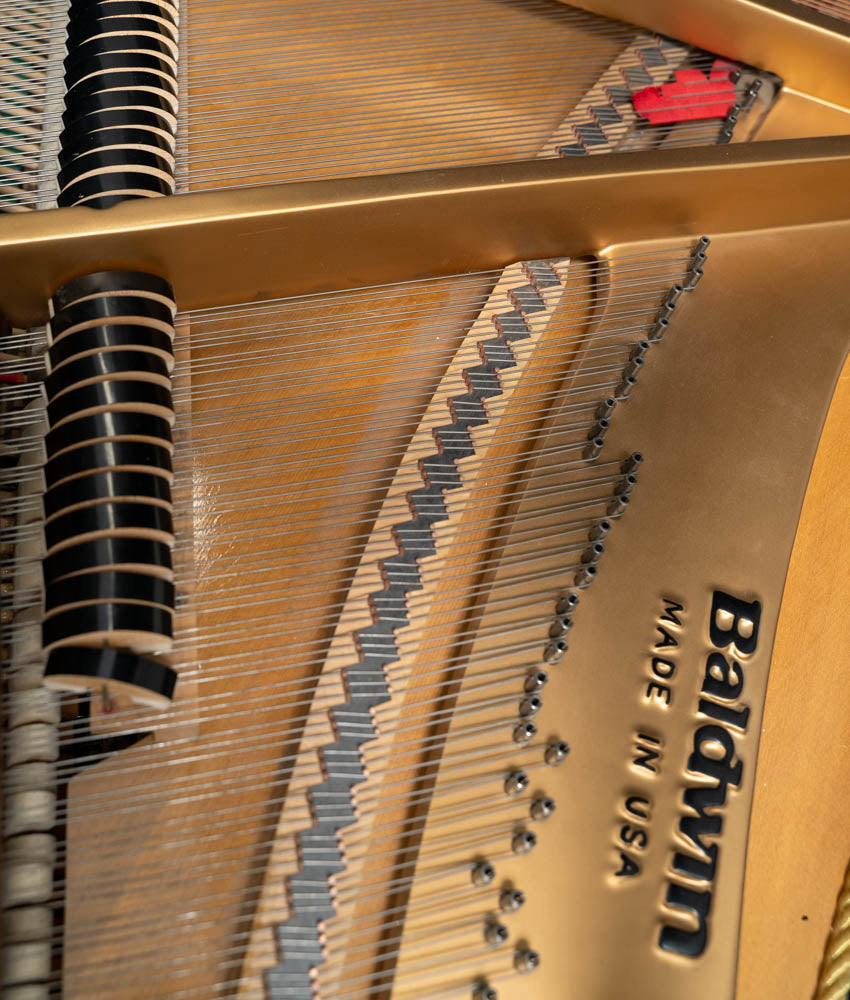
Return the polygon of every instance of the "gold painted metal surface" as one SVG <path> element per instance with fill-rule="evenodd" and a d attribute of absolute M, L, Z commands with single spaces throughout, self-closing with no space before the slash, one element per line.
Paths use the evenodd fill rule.
<path fill-rule="evenodd" d="M 850 26 L 788 0 L 690 0 L 686 3 L 668 0 L 570 0 L 571 5 L 602 15 L 640 24 L 645 27 L 721 54 L 777 73 L 789 87 L 830 103 L 850 108 L 850 75 L 846 72 L 850 59 Z"/>
<path fill-rule="evenodd" d="M 184 308 L 498 266 L 518 257 L 622 248 L 622 242 L 711 233 L 716 241 L 703 285 L 681 314 L 610 439 L 611 447 L 648 452 L 635 503 L 609 545 L 598 583 L 585 603 L 570 662 L 554 679 L 546 710 L 574 744 L 568 767 L 545 774 L 563 804 L 538 851 L 504 868 L 529 885 L 529 905 L 514 924 L 544 956 L 536 977 L 500 986 L 500 998 L 557 997 L 729 997 L 733 993 L 742 874 L 761 705 L 785 569 L 807 474 L 847 337 L 848 244 L 850 139 L 623 156 L 622 160 L 518 165 L 283 186 L 132 204 L 101 214 L 74 210 L 0 219 L 0 304 L 19 324 L 37 321 L 47 292 L 71 275 L 104 266 L 148 267 L 172 277 Z M 768 703 L 748 866 L 738 998 L 808 997 L 847 846 L 832 835 L 845 813 L 829 804 L 847 775 L 838 691 L 849 651 L 840 620 L 847 612 L 833 539 L 810 525 L 806 567 L 794 564 L 798 597 L 778 626 L 785 650 Z M 695 965 L 669 960 L 653 947 L 681 803 L 683 769 L 706 647 L 707 595 L 715 584 L 765 600 L 761 645 L 746 666 L 746 697 L 752 713 L 746 737 L 735 737 L 745 771 L 741 790 L 730 793 L 724 810 L 708 955 Z M 792 85 L 763 133 L 772 139 L 801 135 L 814 105 L 821 131 L 840 133 L 850 100 L 850 36 L 786 1 L 700 0 L 686 4 L 645 0 L 638 17 L 645 24 L 777 71 Z M 662 591 L 678 587 L 687 604 L 675 713 L 664 754 L 643 873 L 631 888 L 609 887 L 622 790 L 646 780 L 627 765 L 628 727 L 654 718 L 636 699 Z M 817 560 L 825 552 L 830 567 L 829 622 L 812 612 L 798 588 L 821 594 Z M 799 902 L 816 899 L 799 960 L 786 960 Z M 638 20 L 636 5 L 624 0 L 577 0 L 580 6 Z M 833 723 L 823 773 L 818 765 L 826 703 Z M 782 533 L 782 546 L 766 547 L 758 530 L 766 518 Z M 806 669 L 819 677 L 814 689 L 801 683 L 797 647 L 807 645 Z M 846 446 L 832 445 L 829 461 L 846 472 Z M 688 573 L 676 562 L 686 548 Z M 718 238 L 748 230 L 773 232 Z M 847 513 L 831 521 L 839 532 Z"/>
<path fill-rule="evenodd" d="M 828 104 L 789 88 L 784 87 L 757 133 L 757 137 L 760 141 L 781 139 L 800 138 L 815 135 L 822 136 L 850 134 L 850 108 L 846 109 L 833 104 Z"/>
<path fill-rule="evenodd" d="M 807 232 L 805 257 L 790 253 L 789 240 L 777 234 L 715 240 L 700 290 L 681 304 L 681 314 L 641 375 L 641 384 L 613 421 L 603 461 L 638 449 L 646 456 L 630 508 L 608 537 L 597 582 L 581 599 L 568 655 L 552 669 L 537 722 L 540 732 L 569 740 L 573 752 L 560 768 L 535 772 L 533 790 L 553 796 L 559 808 L 538 829 L 538 846 L 527 856 L 498 859 L 499 885 L 512 884 L 526 893 L 526 906 L 508 918 L 512 941 L 525 940 L 541 954 L 541 967 L 526 979 L 510 975 L 510 951 L 487 979 L 509 1000 L 630 996 L 640 1000 L 731 997 L 734 991 L 744 864 L 763 706 L 785 575 L 813 457 L 836 379 L 850 343 L 847 294 L 833 289 L 848 286 L 848 265 L 831 272 L 830 262 L 845 255 L 850 227 Z M 688 763 L 698 729 L 719 723 L 697 705 L 713 646 L 709 639 L 710 608 L 715 589 L 761 604 L 756 650 L 735 658 L 744 681 L 740 696 L 715 702 L 750 714 L 746 726 L 721 725 L 733 749 L 729 766 L 742 765 L 741 777 L 724 789 L 724 801 L 710 811 L 720 822 L 703 840 L 717 850 L 716 870 L 709 880 L 672 877 L 672 859 L 677 850 L 701 857 L 681 834 L 685 788 L 716 784 Z M 661 926 L 697 929 L 663 901 L 672 881 L 712 894 L 705 951 L 697 957 L 672 954 L 658 947 Z M 661 742 L 654 770 L 634 763 L 639 732 Z M 666 623 L 672 646 L 658 629 L 666 598 L 684 605 L 680 625 Z M 624 804 L 630 795 L 648 799 L 648 821 L 630 815 Z M 403 984 L 407 962 L 422 960 L 421 949 L 403 946 L 397 976 Z M 666 657 L 676 670 L 669 681 L 652 672 L 652 657 Z M 626 856 L 639 868 L 637 875 L 617 877 Z M 452 829 L 440 823 L 433 835 L 439 844 Z M 835 651 L 846 661 L 850 646 L 846 636 Z M 532 619 L 547 611 L 529 601 Z M 803 995 L 754 991 L 751 996 Z M 444 981 L 435 967 L 429 986 Z"/>
<path fill-rule="evenodd" d="M 289 185 L 131 202 L 100 213 L 82 208 L 30 213 L 0 219 L 0 301 L 9 320 L 21 326 L 43 320 L 45 297 L 65 279 L 97 269 L 130 266 L 167 274 L 184 309 L 499 267 L 518 259 L 592 252 L 611 243 L 816 223 L 850 216 L 850 137 L 666 151 L 662 159 L 651 153 L 545 161 Z"/>

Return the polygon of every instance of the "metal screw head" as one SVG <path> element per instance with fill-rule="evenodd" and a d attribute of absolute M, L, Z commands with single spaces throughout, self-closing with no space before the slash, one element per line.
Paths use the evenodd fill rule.
<path fill-rule="evenodd" d="M 513 889 L 506 889 L 500 893 L 499 900 L 499 906 L 502 912 L 507 913 L 511 913 L 515 912 L 521 908 L 525 901 L 525 896 L 521 891 Z"/>
<path fill-rule="evenodd" d="M 485 941 L 492 946 L 498 946 L 505 943 L 509 937 L 509 932 L 507 926 L 495 921 L 489 921 L 485 924 L 484 935 Z"/>
<path fill-rule="evenodd" d="M 490 884 L 494 879 L 496 874 L 495 869 L 489 861 L 483 860 L 476 863 L 473 867 L 471 873 L 471 878 L 474 885 L 479 886 L 485 886 Z"/>
<path fill-rule="evenodd" d="M 529 742 L 537 733 L 537 727 L 532 721 L 523 721 L 514 728 L 513 735 L 514 742 L 521 744 Z"/>
<path fill-rule="evenodd" d="M 540 956 L 536 951 L 523 947 L 517 949 L 514 955 L 514 967 L 518 972 L 523 973 L 534 971 L 540 965 Z"/>
<path fill-rule="evenodd" d="M 530 814 L 533 819 L 538 820 L 542 820 L 551 816 L 555 810 L 555 803 L 553 799 L 547 796 L 543 796 L 533 800 L 530 807 Z"/>
<path fill-rule="evenodd" d="M 529 784 L 529 778 L 526 772 L 519 770 L 513 770 L 506 776 L 504 787 L 506 794 L 513 796 L 519 795 L 526 790 Z"/>
<path fill-rule="evenodd" d="M 519 707 L 519 714 L 523 717 L 530 717 L 536 715 L 542 707 L 543 703 L 542 699 L 537 695 L 531 695 L 522 700 Z"/>
<path fill-rule="evenodd" d="M 485 982 L 480 982 L 474 988 L 472 994 L 472 1000 L 498 1000 L 498 996 L 497 991 Z"/>
<path fill-rule="evenodd" d="M 524 685 L 524 689 L 526 693 L 534 693 L 543 689 L 548 681 L 548 675 L 546 671 L 542 669 L 531 671 L 527 676 Z"/>
<path fill-rule="evenodd" d="M 525 830 L 520 830 L 515 833 L 511 842 L 512 850 L 517 854 L 525 854 L 529 852 L 536 846 L 537 838 L 533 832 Z"/>
<path fill-rule="evenodd" d="M 566 742 L 558 740 L 552 742 L 547 745 L 544 755 L 545 763 L 553 766 L 558 764 L 565 759 L 569 752 L 570 748 Z"/>

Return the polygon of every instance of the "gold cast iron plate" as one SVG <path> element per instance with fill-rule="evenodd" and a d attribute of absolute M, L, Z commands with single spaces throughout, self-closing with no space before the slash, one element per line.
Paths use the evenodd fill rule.
<path fill-rule="evenodd" d="M 733 997 L 746 844 L 764 695 L 789 554 L 820 431 L 847 346 L 845 227 L 826 227 L 802 243 L 775 234 L 716 240 L 699 290 L 684 300 L 671 332 L 655 349 L 630 402 L 615 416 L 607 450 L 609 458 L 638 449 L 646 455 L 630 509 L 609 537 L 597 580 L 582 601 L 569 654 L 551 671 L 540 732 L 568 739 L 573 751 L 565 764 L 541 777 L 540 785 L 559 805 L 535 851 L 499 870 L 526 892 L 528 903 L 511 921 L 512 936 L 527 938 L 543 959 L 534 977 L 504 980 L 500 997 L 630 997 L 640 1000 Z M 698 959 L 669 954 L 657 947 L 662 922 L 693 930 L 697 924 L 676 920 L 664 905 L 674 852 L 687 846 L 679 833 L 685 788 L 701 782 L 687 767 L 697 728 L 713 721 L 696 711 L 709 652 L 709 612 L 715 588 L 763 605 L 756 651 L 740 659 L 745 685 L 734 706 L 751 710 L 745 734 L 728 726 L 743 774 L 716 812 L 723 830 L 705 839 L 719 848 L 714 880 L 692 885 L 712 892 L 706 949 Z M 676 662 L 669 708 L 647 695 L 653 652 Z M 684 605 L 681 628 L 670 627 L 678 646 L 654 652 L 665 597 Z M 633 764 L 635 736 L 640 731 L 663 741 L 656 774 Z M 626 822 L 647 832 L 645 849 L 624 848 L 619 833 Z M 623 805 L 630 794 L 651 800 L 648 822 L 629 816 Z M 623 848 L 640 867 L 639 875 L 617 877 Z"/>

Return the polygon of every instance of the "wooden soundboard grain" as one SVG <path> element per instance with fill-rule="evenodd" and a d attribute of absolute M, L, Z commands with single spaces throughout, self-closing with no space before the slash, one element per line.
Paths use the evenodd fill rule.
<path fill-rule="evenodd" d="M 246 392 L 243 404 L 293 403 L 312 375 L 307 362 L 292 354 L 293 341 L 286 328 L 263 344 L 279 356 L 261 369 L 204 372 L 199 365 L 215 359 L 216 348 L 192 349 L 192 455 L 183 455 L 182 474 L 192 471 L 195 632 L 182 637 L 194 639 L 200 695 L 196 738 L 165 747 L 146 742 L 89 769 L 71 781 L 65 959 L 65 996 L 93 1000 L 115 996 L 116 977 L 126 1000 L 176 996 L 216 997 L 221 983 L 238 979 L 245 940 L 269 857 L 270 835 L 287 791 L 288 771 L 281 763 L 311 732 L 303 724 L 310 684 L 332 632 L 333 620 L 326 612 L 344 599 L 380 485 L 351 498 L 348 523 L 341 521 L 336 481 L 355 470 L 361 482 L 381 484 L 394 471 L 394 455 L 417 424 L 445 362 L 421 355 L 420 333 L 412 322 L 394 339 L 364 321 L 359 327 L 363 345 L 354 359 L 349 348 L 329 343 L 322 363 L 343 369 L 350 364 L 375 366 L 374 386 L 391 385 L 403 371 L 408 392 L 394 403 L 399 424 L 395 442 L 376 455 L 369 449 L 371 425 L 381 423 L 381 413 L 365 404 L 355 408 L 368 416 L 347 433 L 345 408 L 327 411 L 348 450 L 315 466 L 327 482 L 297 512 L 310 511 L 314 523 L 275 541 L 274 528 L 287 529 L 292 508 L 286 485 L 297 483 L 316 441 L 294 434 L 276 459 L 292 459 L 290 470 L 271 474 L 261 435 L 281 430 L 275 417 L 239 417 L 222 426 L 203 426 L 221 404 L 222 383 L 234 379 Z M 255 578 L 250 592 L 230 592 L 240 584 L 239 570 L 263 552 L 277 560 L 294 544 L 317 555 L 322 576 L 313 585 L 311 568 L 282 562 Z M 221 466 L 228 454 L 215 451 L 218 436 L 243 431 L 256 437 L 255 447 L 241 447 L 231 461 L 245 464 L 231 475 Z M 446 331 L 463 330 L 470 320 L 467 304 L 448 285 L 442 290 Z M 246 513 L 238 498 L 246 486 L 269 491 L 266 511 Z M 255 599 L 272 600 L 267 612 L 274 617 L 266 628 L 251 625 Z M 156 801 L 143 810 L 133 809 L 133 798 L 145 787 L 155 789 Z M 273 385 L 251 389 L 260 374 L 288 380 L 286 389 Z M 341 301 L 338 321 L 343 330 L 349 314 Z M 253 674 L 252 665 L 265 661 L 266 673 Z M 338 528 L 321 530 L 323 519 L 337 522 Z M 222 852 L 214 867 L 204 853 Z M 254 535 L 251 520 L 265 516 Z M 237 818 L 236 829 L 227 826 L 227 817 Z M 97 808 L 82 801 L 94 794 Z M 309 306 L 298 319 L 308 324 Z M 413 293 L 403 304 L 417 306 Z"/>
<path fill-rule="evenodd" d="M 358 3 L 354 25 L 345 0 L 327 0 L 307 14 L 267 4 L 225 6 L 200 0 L 185 11 L 188 36 L 186 158 L 196 172 L 188 189 L 195 190 L 331 176 L 342 176 L 533 158 L 582 94 L 592 86 L 622 48 L 623 35 L 568 23 L 539 9 L 480 0 L 464 0 L 454 5 L 459 24 L 449 15 L 437 26 L 427 5 L 387 6 L 377 0 Z M 498 74 L 483 97 L 479 52 L 503 53 Z M 449 75 L 439 41 L 452 52 L 465 35 L 470 39 L 463 59 Z M 230 93 L 222 93 L 231 75 L 249 67 Z M 210 18 L 227 32 L 210 45 Z M 281 94 L 294 102 L 284 110 L 274 106 Z M 496 122 L 492 129 L 470 128 L 470 122 Z M 398 87 L 380 87 L 381 78 L 399 79 Z M 544 80 L 538 65 L 555 67 Z M 581 62 L 568 58 L 571 50 L 581 50 Z M 261 25 L 254 28 L 252 10 L 261 18 Z M 221 61 L 222 46 L 233 57 Z M 560 92 L 566 95 L 560 103 L 551 98 Z"/>

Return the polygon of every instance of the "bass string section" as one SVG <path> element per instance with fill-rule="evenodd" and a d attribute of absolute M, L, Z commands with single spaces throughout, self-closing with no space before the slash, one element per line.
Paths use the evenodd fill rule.
<path fill-rule="evenodd" d="M 367 0 L 355 13 L 341 0 L 289 3 L 273 8 L 259 0 L 237 5 L 230 0 L 196 0 L 100 13 L 94 30 L 86 7 L 63 0 L 31 0 L 25 6 L 1 0 L 0 21 L 9 28 L 0 40 L 0 69 L 10 86 L 3 107 L 4 142 L 0 155 L 0 211 L 24 210 L 81 201 L 102 207 L 124 198 L 473 164 L 729 142 L 751 138 L 776 95 L 779 81 L 766 70 L 732 64 L 700 49 L 551 0 L 463 0 L 422 5 L 403 0 Z"/>
<path fill-rule="evenodd" d="M 84 693 L 51 691 L 42 684 L 40 542 L 45 521 L 38 458 L 44 423 L 44 330 L 9 331 L 0 374 L 6 382 L 3 463 L 3 661 L 6 770 L 4 940 L 16 959 L 8 986 L 25 996 L 132 997 L 239 997 L 421 995 L 490 995 L 502 979 L 535 969 L 534 941 L 512 941 L 509 913 L 522 902 L 521 873 L 510 866 L 529 854 L 556 802 L 546 791 L 547 766 L 564 760 L 569 736 L 545 721 L 547 675 L 568 661 L 569 633 L 603 568 L 606 540 L 639 492 L 640 451 L 608 455 L 605 433 L 622 414 L 701 274 L 708 241 L 620 260 L 532 261 L 489 272 L 188 313 L 174 318 L 172 505 L 176 602 L 172 645 L 149 651 L 177 674 L 172 703 L 153 703 L 110 679 Z"/>

